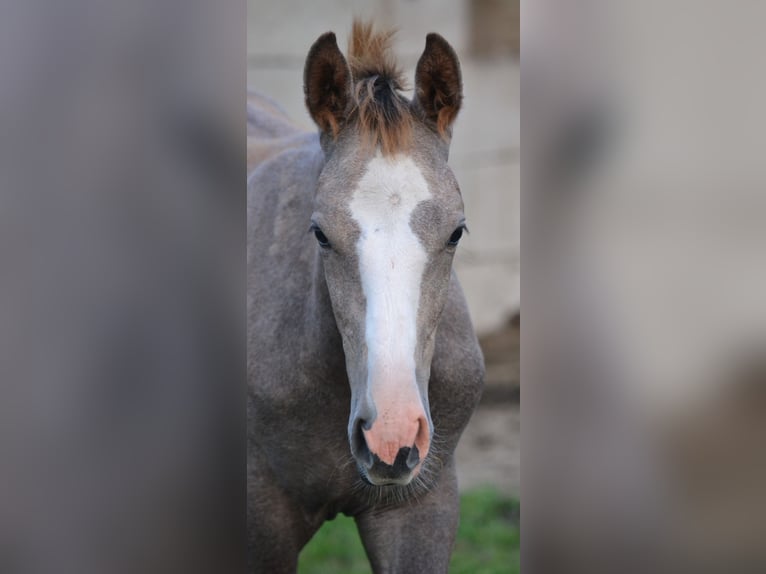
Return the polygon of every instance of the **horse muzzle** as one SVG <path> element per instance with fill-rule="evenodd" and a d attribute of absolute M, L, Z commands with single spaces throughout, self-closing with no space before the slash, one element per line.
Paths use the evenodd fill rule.
<path fill-rule="evenodd" d="M 381 414 L 371 421 L 357 417 L 352 425 L 351 450 L 357 462 L 363 479 L 376 486 L 391 485 L 406 485 L 418 474 L 430 447 L 430 428 L 428 419 L 419 399 L 416 404 L 393 413 L 389 410 L 379 410 Z"/>

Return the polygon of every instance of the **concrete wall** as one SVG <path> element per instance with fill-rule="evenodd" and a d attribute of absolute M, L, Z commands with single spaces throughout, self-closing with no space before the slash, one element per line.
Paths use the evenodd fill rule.
<path fill-rule="evenodd" d="M 457 50 L 463 69 L 465 102 L 455 127 L 450 162 L 461 185 L 470 232 L 461 243 L 455 265 L 466 293 L 477 332 L 483 333 L 497 329 L 519 308 L 519 63 L 509 55 L 480 60 L 471 56 L 472 34 L 480 33 L 481 26 L 471 21 L 468 1 L 412 0 L 316 0 L 308 1 L 290 0 L 270 1 L 248 0 L 248 87 L 259 90 L 277 100 L 298 123 L 308 129 L 315 129 L 303 105 L 302 74 L 304 60 L 310 46 L 321 33 L 331 30 L 336 32 L 341 47 L 344 51 L 353 16 L 373 18 L 378 26 L 399 28 L 395 46 L 399 59 L 412 79 L 417 60 L 423 49 L 426 33 L 433 31 L 442 34 Z"/>

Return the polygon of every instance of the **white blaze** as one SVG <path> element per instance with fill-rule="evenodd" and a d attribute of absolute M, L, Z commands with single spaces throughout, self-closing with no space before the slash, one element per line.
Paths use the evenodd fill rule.
<path fill-rule="evenodd" d="M 417 319 L 422 277 L 428 254 L 410 226 L 410 219 L 418 204 L 431 197 L 426 180 L 420 170 L 411 158 L 403 156 L 386 158 L 378 155 L 370 162 L 353 195 L 349 210 L 361 229 L 357 248 L 362 286 L 366 299 L 366 340 L 368 352 L 368 371 L 373 381 L 379 383 L 390 380 L 394 383 L 406 383 L 414 391 L 415 351 L 417 336 Z"/>

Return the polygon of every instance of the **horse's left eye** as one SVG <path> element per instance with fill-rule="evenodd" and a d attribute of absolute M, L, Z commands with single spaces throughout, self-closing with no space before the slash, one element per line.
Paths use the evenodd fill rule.
<path fill-rule="evenodd" d="M 448 244 L 451 246 L 456 246 L 461 238 L 464 230 L 464 226 L 460 226 L 454 231 L 450 237 Z"/>

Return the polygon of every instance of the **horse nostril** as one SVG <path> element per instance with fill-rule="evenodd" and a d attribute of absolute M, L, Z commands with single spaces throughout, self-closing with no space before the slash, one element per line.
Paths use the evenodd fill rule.
<path fill-rule="evenodd" d="M 352 438 L 352 454 L 368 469 L 372 467 L 373 463 L 373 457 L 367 444 L 363 432 L 364 429 L 368 429 L 368 422 L 362 419 L 357 419 L 354 426 L 354 432 Z"/>
<path fill-rule="evenodd" d="M 384 479 L 397 480 L 404 476 L 408 476 L 419 461 L 419 457 L 416 446 L 412 447 L 404 447 L 400 448 L 394 461 L 391 465 L 381 461 L 377 455 L 373 455 L 374 464 L 371 470 L 378 479 Z"/>
<path fill-rule="evenodd" d="M 406 460 L 406 464 L 409 470 L 412 470 L 419 464 L 420 460 L 419 452 L 417 446 L 413 446 L 409 451 Z"/>
<path fill-rule="evenodd" d="M 393 474 L 398 475 L 407 473 L 412 467 L 409 466 L 409 460 L 414 448 L 404 447 L 399 449 L 399 451 L 393 465 Z"/>

